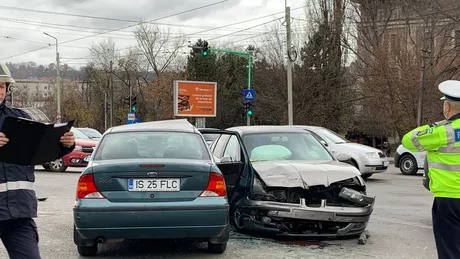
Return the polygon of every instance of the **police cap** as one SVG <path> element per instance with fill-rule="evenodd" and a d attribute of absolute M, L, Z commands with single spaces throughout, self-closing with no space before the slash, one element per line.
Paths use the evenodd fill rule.
<path fill-rule="evenodd" d="M 440 99 L 443 100 L 450 100 L 456 102 L 460 102 L 460 81 L 454 80 L 448 80 L 439 84 L 438 88 L 440 92 L 444 94 L 444 96 Z"/>
<path fill-rule="evenodd" d="M 0 66 L 0 82 L 13 83 L 15 83 L 15 80 L 12 78 L 11 73 L 7 66 L 5 64 L 1 63 Z"/>

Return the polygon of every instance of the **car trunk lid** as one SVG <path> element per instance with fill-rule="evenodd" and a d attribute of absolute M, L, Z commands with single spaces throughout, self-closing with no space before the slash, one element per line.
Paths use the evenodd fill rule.
<path fill-rule="evenodd" d="M 109 200 L 113 202 L 171 202 L 190 201 L 195 199 L 205 190 L 208 183 L 211 166 L 210 162 L 198 160 L 179 160 L 175 159 L 167 160 L 146 159 L 142 160 L 107 160 L 93 163 L 92 172 L 93 170 L 95 184 L 99 191 Z"/>

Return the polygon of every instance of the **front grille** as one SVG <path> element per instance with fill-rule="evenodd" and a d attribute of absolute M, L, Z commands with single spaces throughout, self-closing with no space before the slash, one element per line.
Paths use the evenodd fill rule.
<path fill-rule="evenodd" d="M 82 152 L 88 153 L 92 153 L 93 151 L 93 147 L 82 147 Z"/>
<path fill-rule="evenodd" d="M 384 158 L 387 156 L 382 152 L 378 152 L 380 158 Z"/>

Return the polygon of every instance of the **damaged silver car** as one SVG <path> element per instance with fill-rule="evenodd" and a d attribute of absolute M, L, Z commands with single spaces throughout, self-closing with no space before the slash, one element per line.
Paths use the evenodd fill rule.
<path fill-rule="evenodd" d="M 228 193 L 232 223 L 237 230 L 248 230 L 266 232 L 284 236 L 321 236 L 332 237 L 360 235 L 366 228 L 374 207 L 375 197 L 366 195 L 366 186 L 357 169 L 348 163 L 350 158 L 344 154 L 336 159 L 311 133 L 293 127 L 279 126 L 251 126 L 247 127 L 236 127 L 225 130 L 200 129 L 202 134 L 220 134 L 209 148 L 219 160 L 218 165 L 225 177 Z"/>

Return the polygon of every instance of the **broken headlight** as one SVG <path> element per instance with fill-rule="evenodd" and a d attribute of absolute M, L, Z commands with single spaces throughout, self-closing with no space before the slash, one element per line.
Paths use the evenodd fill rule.
<path fill-rule="evenodd" d="M 349 188 L 343 187 L 339 193 L 339 197 L 343 199 L 351 202 L 359 206 L 367 206 L 373 203 L 375 198 L 364 194 L 360 192 Z"/>

